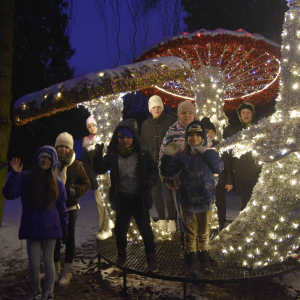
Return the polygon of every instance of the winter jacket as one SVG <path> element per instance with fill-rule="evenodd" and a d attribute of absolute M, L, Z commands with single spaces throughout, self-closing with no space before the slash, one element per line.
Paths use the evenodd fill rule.
<path fill-rule="evenodd" d="M 215 191 L 215 179 L 213 174 L 219 174 L 224 170 L 224 165 L 217 152 L 213 149 L 209 148 L 202 154 L 198 152 L 191 154 L 191 146 L 187 146 L 187 151 L 180 151 L 171 156 L 165 154 L 162 158 L 161 165 L 161 171 L 164 176 L 172 176 L 180 171 L 180 195 L 179 200 L 180 204 L 184 210 L 197 211 L 201 210 L 206 211 L 209 206 L 210 210 L 213 203 L 214 203 Z M 203 124 L 199 121 L 193 121 L 187 126 L 187 130 L 194 123 L 200 124 L 205 132 L 203 146 L 207 146 L 206 132 Z"/>
<path fill-rule="evenodd" d="M 223 183 L 226 185 L 233 185 L 232 174 L 232 172 L 230 160 L 230 155 L 226 152 L 224 152 L 221 156 L 221 160 L 223 161 L 224 165 L 224 169 L 219 175 L 218 181 L 219 183 Z M 218 141 L 212 140 L 214 141 L 212 141 L 214 148 L 220 142 Z"/>
<path fill-rule="evenodd" d="M 154 161 L 158 163 L 159 157 L 159 153 L 161 146 L 163 140 L 167 131 L 168 131 L 170 126 L 174 124 L 177 121 L 173 117 L 166 115 L 163 111 L 159 118 L 153 118 L 151 113 L 148 119 L 143 122 L 141 132 L 141 140 L 142 146 L 148 149 L 152 155 Z"/>
<path fill-rule="evenodd" d="M 109 199 L 112 209 L 116 210 L 116 204 L 118 197 L 118 180 L 119 176 L 118 161 L 118 146 L 117 133 L 120 127 L 128 127 L 133 134 L 133 142 L 135 146 L 135 150 L 138 155 L 138 175 L 143 211 L 149 210 L 153 204 L 153 200 L 151 190 L 147 184 L 147 181 L 152 181 L 153 186 L 157 183 L 158 175 L 157 165 L 153 159 L 150 152 L 146 149 L 141 147 L 138 135 L 131 121 L 126 120 L 119 123 L 115 130 L 107 150 L 107 154 L 103 157 L 99 154 L 95 154 L 93 162 L 93 169 L 96 174 L 103 174 L 108 171 L 110 172 L 111 186 L 109 190 Z"/>
<path fill-rule="evenodd" d="M 232 157 L 232 169 L 236 179 L 251 180 L 257 180 L 260 174 L 261 170 L 261 166 L 253 159 L 251 151 L 246 153 L 239 158 L 235 157 Z M 246 127 L 242 125 L 240 125 L 232 130 L 229 135 L 230 136 L 231 136 L 241 131 Z"/>
<path fill-rule="evenodd" d="M 98 190 L 98 187 L 97 176 L 93 171 L 93 158 L 95 154 L 95 152 L 94 148 L 91 148 L 90 145 L 93 139 L 93 135 L 88 136 L 90 137 L 85 137 L 83 141 L 83 147 L 84 147 L 82 160 L 83 166 L 85 170 L 86 174 L 87 174 L 91 184 L 91 189 L 94 190 Z"/>
<path fill-rule="evenodd" d="M 33 208 L 30 204 L 30 201 L 28 193 L 28 187 L 30 174 L 30 170 L 25 172 L 12 172 L 7 181 L 2 191 L 4 197 L 8 200 L 13 200 L 21 196 L 22 212 L 21 221 L 19 231 L 19 239 L 34 239 L 38 240 L 47 239 L 57 239 L 62 237 L 62 229 L 67 229 L 68 219 L 68 215 L 65 203 L 67 197 L 63 182 L 57 175 L 56 178 L 58 189 L 58 198 L 51 209 L 45 210 L 42 202 L 37 208 Z M 53 147 L 44 146 L 38 150 L 34 157 L 34 163 L 36 163 L 39 152 L 45 151 L 52 155 L 53 158 L 55 157 L 51 149 Z M 53 159 L 53 168 L 55 168 L 57 163 L 57 155 L 55 160 Z"/>
<path fill-rule="evenodd" d="M 165 154 L 167 147 L 169 143 L 174 142 L 178 145 L 177 146 L 178 151 L 182 150 L 185 145 L 186 141 L 186 132 L 185 128 L 181 125 L 179 121 L 176 121 L 169 129 L 166 134 L 164 138 L 160 149 L 159 156 L 159 171 L 160 167 L 162 158 Z M 206 137 L 207 142 L 207 146 L 211 148 L 212 144 L 211 140 Z M 160 171 L 160 176 L 162 180 L 163 181 L 167 179 L 168 177 L 162 175 Z M 178 186 L 180 183 L 177 175 L 176 177 Z"/>

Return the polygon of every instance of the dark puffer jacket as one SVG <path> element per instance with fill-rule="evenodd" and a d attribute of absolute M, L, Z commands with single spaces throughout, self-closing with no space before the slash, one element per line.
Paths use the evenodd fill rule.
<path fill-rule="evenodd" d="M 22 210 L 21 224 L 19 230 L 19 239 L 34 239 L 38 240 L 47 239 L 57 239 L 62 237 L 62 229 L 67 229 L 68 219 L 68 215 L 65 203 L 67 197 L 63 182 L 57 175 L 56 178 L 58 189 L 58 197 L 52 208 L 47 210 L 44 210 L 42 202 L 36 209 L 31 207 L 28 192 L 28 187 L 30 174 L 30 170 L 25 172 L 12 172 L 7 181 L 2 191 L 4 197 L 8 200 L 13 200 L 21 196 Z M 53 168 L 55 168 L 57 164 L 57 155 L 53 153 L 55 150 L 53 147 L 43 146 L 35 154 L 33 162 L 36 163 L 38 154 L 45 151 L 53 156 Z"/>
<path fill-rule="evenodd" d="M 150 180 L 151 180 L 154 186 L 157 182 L 158 176 L 158 170 L 157 165 L 154 161 L 150 153 L 147 149 L 141 147 L 137 133 L 131 121 L 126 120 L 119 123 L 115 130 L 110 143 L 107 150 L 107 154 L 103 157 L 96 154 L 93 161 L 93 169 L 96 174 L 103 174 L 110 170 L 111 186 L 109 190 L 109 201 L 113 210 L 117 207 L 115 206 L 118 196 L 117 192 L 118 174 L 119 171 L 118 166 L 118 146 L 117 133 L 120 127 L 125 127 L 129 129 L 133 134 L 133 142 L 135 146 L 135 150 L 138 154 L 138 172 L 139 184 L 141 192 L 142 205 L 144 211 L 148 210 L 152 207 L 153 203 L 152 193 L 150 188 L 143 184 Z"/>
<path fill-rule="evenodd" d="M 161 116 L 158 118 L 153 118 L 151 113 L 148 119 L 143 122 L 141 132 L 141 140 L 142 146 L 148 149 L 152 155 L 154 161 L 158 164 L 159 157 L 159 153 L 161 146 L 163 140 L 167 131 L 168 131 L 170 126 L 174 124 L 176 121 L 174 118 L 162 112 Z"/>
<path fill-rule="evenodd" d="M 225 152 L 221 155 L 221 160 L 223 161 L 224 165 L 224 170 L 219 174 L 218 183 L 223 183 L 226 185 L 233 185 L 232 174 L 232 170 L 230 162 L 230 157 L 229 153 Z M 219 141 L 217 141 L 213 140 L 212 143 L 215 148 L 218 143 L 219 145 Z"/>
<path fill-rule="evenodd" d="M 206 207 L 210 207 L 214 203 L 215 191 L 215 183 L 214 174 L 220 174 L 224 167 L 223 163 L 218 154 L 215 150 L 209 148 L 201 155 L 198 151 L 195 155 L 191 153 L 191 147 L 187 145 L 187 150 L 178 152 L 175 155 L 171 156 L 165 154 L 162 158 L 160 170 L 164 176 L 173 176 L 180 171 L 180 199 L 179 201 L 183 209 L 194 211 L 195 210 L 203 210 L 204 212 Z M 207 147 L 206 131 L 204 125 L 199 121 L 193 121 L 187 126 L 186 130 L 195 123 L 200 124 L 204 132 L 204 139 L 203 146 Z"/>

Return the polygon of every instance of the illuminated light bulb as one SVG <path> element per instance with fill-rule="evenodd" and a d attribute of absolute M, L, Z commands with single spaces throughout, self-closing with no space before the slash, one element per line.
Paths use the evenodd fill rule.
<path fill-rule="evenodd" d="M 299 226 L 299 224 L 293 223 L 293 226 L 296 230 Z"/>
<path fill-rule="evenodd" d="M 298 84 L 296 83 L 294 84 L 293 85 L 293 89 L 298 89 Z"/>
<path fill-rule="evenodd" d="M 262 266 L 262 262 L 261 262 L 256 263 L 260 266 L 261 264 Z"/>
<path fill-rule="evenodd" d="M 293 172 L 295 175 L 298 171 L 299 170 L 294 170 Z"/>
<path fill-rule="evenodd" d="M 44 98 L 45 100 L 47 97 L 47 95 L 45 95 Z"/>
<path fill-rule="evenodd" d="M 279 226 L 277 224 L 275 227 L 275 230 L 277 230 Z"/>
<path fill-rule="evenodd" d="M 233 251 L 234 251 L 234 249 L 231 245 L 230 247 L 230 250 Z"/>
<path fill-rule="evenodd" d="M 274 157 L 272 156 L 270 156 L 270 159 L 274 159 Z"/>
<path fill-rule="evenodd" d="M 296 180 L 292 180 L 291 183 L 293 185 L 294 185 L 298 182 Z"/>
<path fill-rule="evenodd" d="M 237 249 L 241 251 L 243 249 L 241 247 L 237 247 L 239 248 Z"/>
<path fill-rule="evenodd" d="M 60 96 L 61 98 L 61 93 L 60 92 L 58 93 L 57 94 L 58 99 Z"/>
<path fill-rule="evenodd" d="M 227 250 L 226 249 L 222 249 L 222 253 L 227 254 Z"/>
<path fill-rule="evenodd" d="M 246 266 L 247 266 L 247 261 L 243 261 L 243 265 Z"/>
<path fill-rule="evenodd" d="M 263 206 L 263 210 L 266 210 L 267 208 L 267 206 Z"/>
<path fill-rule="evenodd" d="M 263 243 L 266 245 L 264 246 L 268 246 L 268 243 L 267 242 Z"/>
<path fill-rule="evenodd" d="M 251 258 L 254 256 L 251 254 L 249 254 L 248 257 Z"/>
<path fill-rule="evenodd" d="M 265 219 L 267 217 L 264 215 L 262 215 L 262 218 Z"/>
<path fill-rule="evenodd" d="M 284 222 L 284 218 L 282 216 L 280 219 L 281 222 Z"/>
<path fill-rule="evenodd" d="M 251 239 L 247 238 L 246 240 L 249 244 L 251 241 Z"/>
<path fill-rule="evenodd" d="M 99 75 L 99 77 L 103 77 L 105 74 L 105 72 L 100 72 Z"/>
<path fill-rule="evenodd" d="M 109 121 L 108 123 L 106 123 L 107 126 L 111 126 L 110 125 Z"/>
<path fill-rule="evenodd" d="M 250 233 L 250 235 L 252 236 L 256 233 L 254 232 Z"/>
<path fill-rule="evenodd" d="M 284 47 L 288 50 L 290 50 L 290 45 L 287 45 Z"/>

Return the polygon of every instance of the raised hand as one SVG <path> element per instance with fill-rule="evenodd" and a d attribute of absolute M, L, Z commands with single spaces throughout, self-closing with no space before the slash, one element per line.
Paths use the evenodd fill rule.
<path fill-rule="evenodd" d="M 165 154 L 171 156 L 175 154 L 178 150 L 177 148 L 177 144 L 174 142 L 172 142 L 168 144 Z"/>
<path fill-rule="evenodd" d="M 95 147 L 95 154 L 98 155 L 103 156 L 104 143 L 100 144 L 102 145 L 96 144 Z"/>
<path fill-rule="evenodd" d="M 12 162 L 11 160 L 10 163 L 11 167 L 14 172 L 21 172 L 23 168 L 23 163 L 20 163 L 20 159 L 18 158 L 12 158 Z"/>

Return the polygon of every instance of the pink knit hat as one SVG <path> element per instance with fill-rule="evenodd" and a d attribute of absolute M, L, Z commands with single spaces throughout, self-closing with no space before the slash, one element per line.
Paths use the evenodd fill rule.
<path fill-rule="evenodd" d="M 91 116 L 87 118 L 86 122 L 86 126 L 88 129 L 88 125 L 91 124 L 97 124 L 94 119 L 93 116 Z"/>
<path fill-rule="evenodd" d="M 196 109 L 194 104 L 188 100 L 181 102 L 178 104 L 178 109 L 177 111 L 179 117 L 183 112 L 190 111 L 196 116 Z"/>

